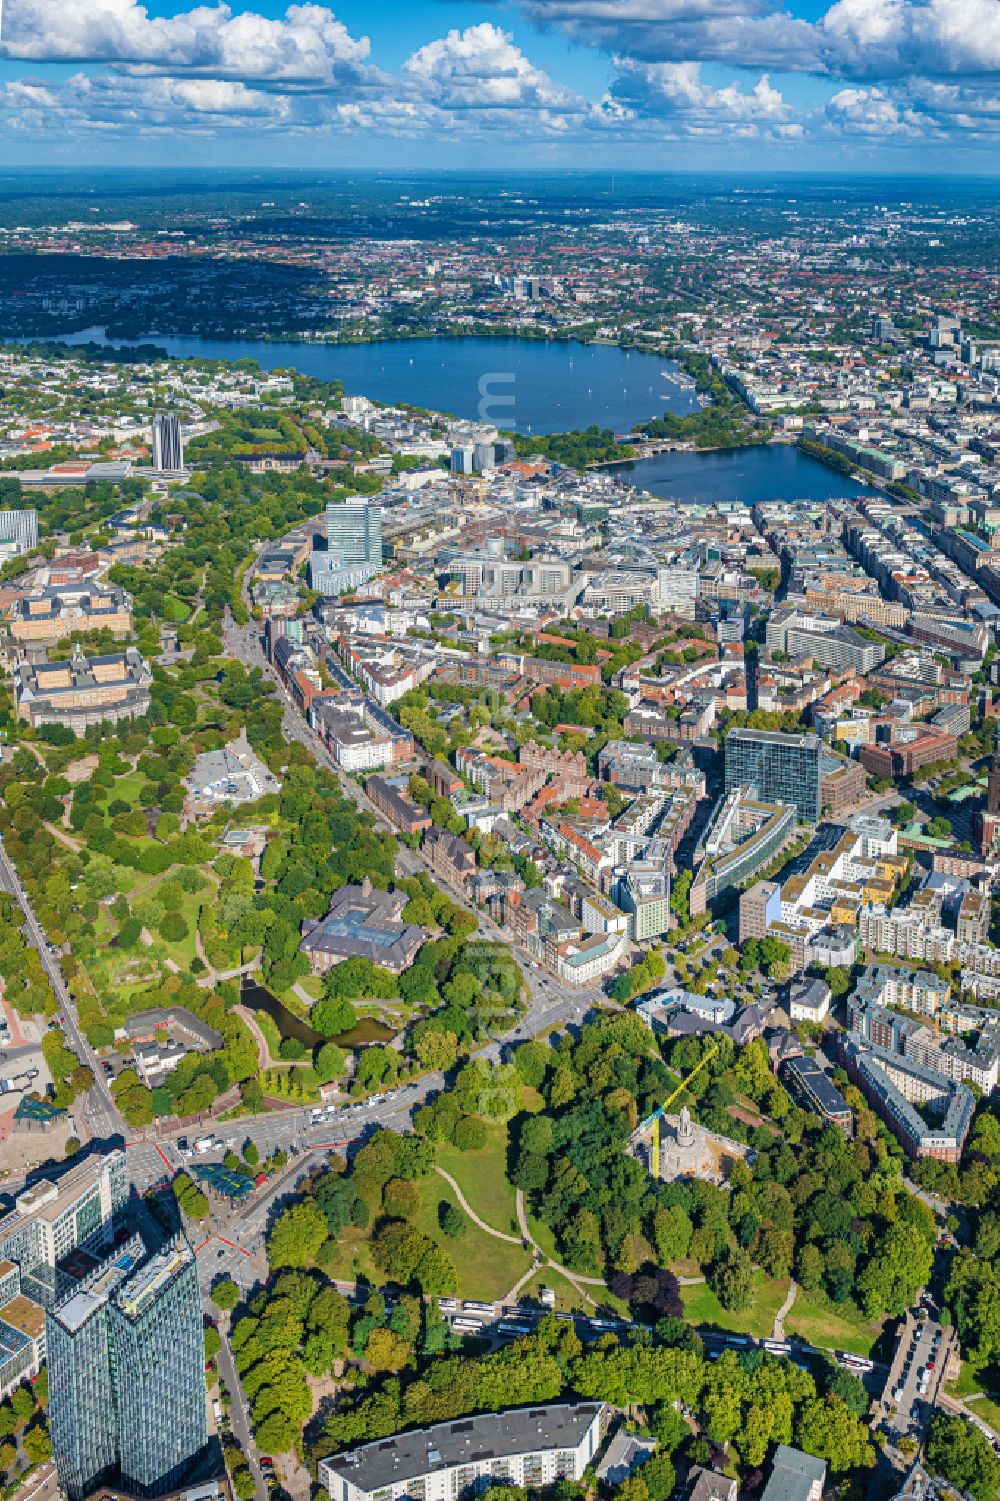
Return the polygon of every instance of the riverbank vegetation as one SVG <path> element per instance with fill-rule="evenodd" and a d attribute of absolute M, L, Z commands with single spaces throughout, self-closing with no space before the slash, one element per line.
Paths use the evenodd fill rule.
<path fill-rule="evenodd" d="M 514 434 L 513 438 L 518 456 L 528 459 L 537 456 L 546 461 L 583 471 L 590 465 L 626 461 L 634 456 L 635 450 L 630 444 L 618 441 L 612 429 L 599 427 L 595 424 L 585 429 L 544 435 Z"/>

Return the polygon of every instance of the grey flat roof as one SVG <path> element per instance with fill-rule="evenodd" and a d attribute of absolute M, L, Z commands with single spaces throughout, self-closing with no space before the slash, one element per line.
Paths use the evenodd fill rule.
<path fill-rule="evenodd" d="M 784 1444 L 779 1444 L 774 1455 L 772 1472 L 762 1496 L 762 1501 L 807 1501 L 812 1485 L 825 1479 L 826 1465 L 824 1461 Z"/>
<path fill-rule="evenodd" d="M 69 1332 L 74 1333 L 78 1331 L 92 1314 L 104 1304 L 105 1300 L 88 1291 L 81 1290 L 73 1294 L 57 1311 L 58 1319 Z"/>
<path fill-rule="evenodd" d="M 466 1417 L 376 1441 L 321 1462 L 329 1471 L 366 1491 L 373 1491 L 462 1463 L 471 1463 L 540 1450 L 576 1448 L 602 1408 L 600 1403 L 556 1404 Z"/>

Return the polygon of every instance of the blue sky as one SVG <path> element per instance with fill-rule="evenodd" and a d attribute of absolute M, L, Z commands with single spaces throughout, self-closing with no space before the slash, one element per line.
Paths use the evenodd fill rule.
<path fill-rule="evenodd" d="M 8 166 L 81 165 L 471 168 L 593 167 L 659 169 L 997 172 L 1000 168 L 1000 0 L 496 0 L 342 0 L 341 4 L 280 0 L 0 0 L 0 162 Z"/>

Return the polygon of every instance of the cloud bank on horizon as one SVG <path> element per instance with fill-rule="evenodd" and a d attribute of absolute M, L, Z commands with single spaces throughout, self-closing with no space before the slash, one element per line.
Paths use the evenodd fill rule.
<path fill-rule="evenodd" d="M 245 5 L 127 0 L 0 0 L 0 122 L 10 150 L 57 142 L 93 154 L 120 137 L 134 151 L 167 139 L 210 160 L 210 141 L 231 142 L 242 133 L 272 142 L 287 138 L 288 162 L 299 161 L 306 140 L 335 141 L 356 154 L 391 161 L 403 142 L 424 143 L 425 162 L 473 165 L 500 150 L 516 165 L 613 162 L 640 167 L 685 165 L 684 147 L 730 149 L 741 165 L 836 165 L 849 146 L 877 161 L 885 154 L 955 148 L 995 168 L 1000 137 L 1000 0 L 834 0 L 825 10 L 806 0 L 518 0 L 506 8 L 482 0 L 483 18 L 461 28 L 450 25 L 449 4 L 418 0 L 406 13 L 427 35 L 395 68 L 383 62 L 400 0 L 371 3 L 365 16 L 374 36 L 358 35 L 325 4 L 251 0 Z M 545 68 L 532 59 L 532 43 L 548 59 Z M 595 89 L 595 59 L 605 76 Z"/>

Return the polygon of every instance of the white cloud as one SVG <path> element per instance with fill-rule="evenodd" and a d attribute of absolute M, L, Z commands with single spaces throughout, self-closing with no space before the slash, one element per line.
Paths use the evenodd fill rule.
<path fill-rule="evenodd" d="M 374 81 L 368 37 L 354 38 L 328 7 L 310 3 L 290 5 L 281 19 L 270 19 L 252 11 L 235 14 L 227 4 L 199 6 L 172 17 L 153 17 L 135 0 L 5 0 L 0 56 L 38 62 L 107 63 L 138 74 L 181 74 L 254 81 L 268 85 L 330 87 Z"/>
<path fill-rule="evenodd" d="M 403 65 L 404 76 L 428 98 L 448 109 L 473 110 L 495 109 L 579 111 L 586 107 L 576 95 L 552 81 L 546 73 L 535 67 L 504 31 L 485 21 L 461 31 L 453 29 L 444 37 L 430 42 L 419 49 Z"/>
<path fill-rule="evenodd" d="M 811 68 L 820 64 L 816 28 L 786 11 L 778 0 L 521 0 L 527 15 L 542 24 L 555 26 L 579 44 L 647 61 L 720 61 L 747 67 Z"/>
<path fill-rule="evenodd" d="M 1000 71 L 1000 0 L 835 0 L 816 23 L 797 17 L 783 0 L 521 0 L 526 13 L 540 23 L 556 26 L 576 42 L 647 61 L 721 61 L 737 66 L 779 68 L 869 80 L 917 75 L 979 75 Z"/>
<path fill-rule="evenodd" d="M 703 81 L 699 63 L 641 63 L 629 58 L 616 57 L 615 64 L 618 73 L 609 90 L 608 102 L 632 118 L 665 117 L 683 127 L 703 133 L 707 128 L 719 131 L 745 126 L 770 126 L 787 121 L 790 111 L 780 92 L 771 85 L 768 75 L 763 74 L 751 89 L 743 90 L 735 82 L 716 89 Z"/>
<path fill-rule="evenodd" d="M 931 75 L 982 75 L 1000 71 L 1000 0 L 836 0 L 820 23 L 822 53 L 829 70 L 857 78 L 894 77 L 913 73 Z"/>

